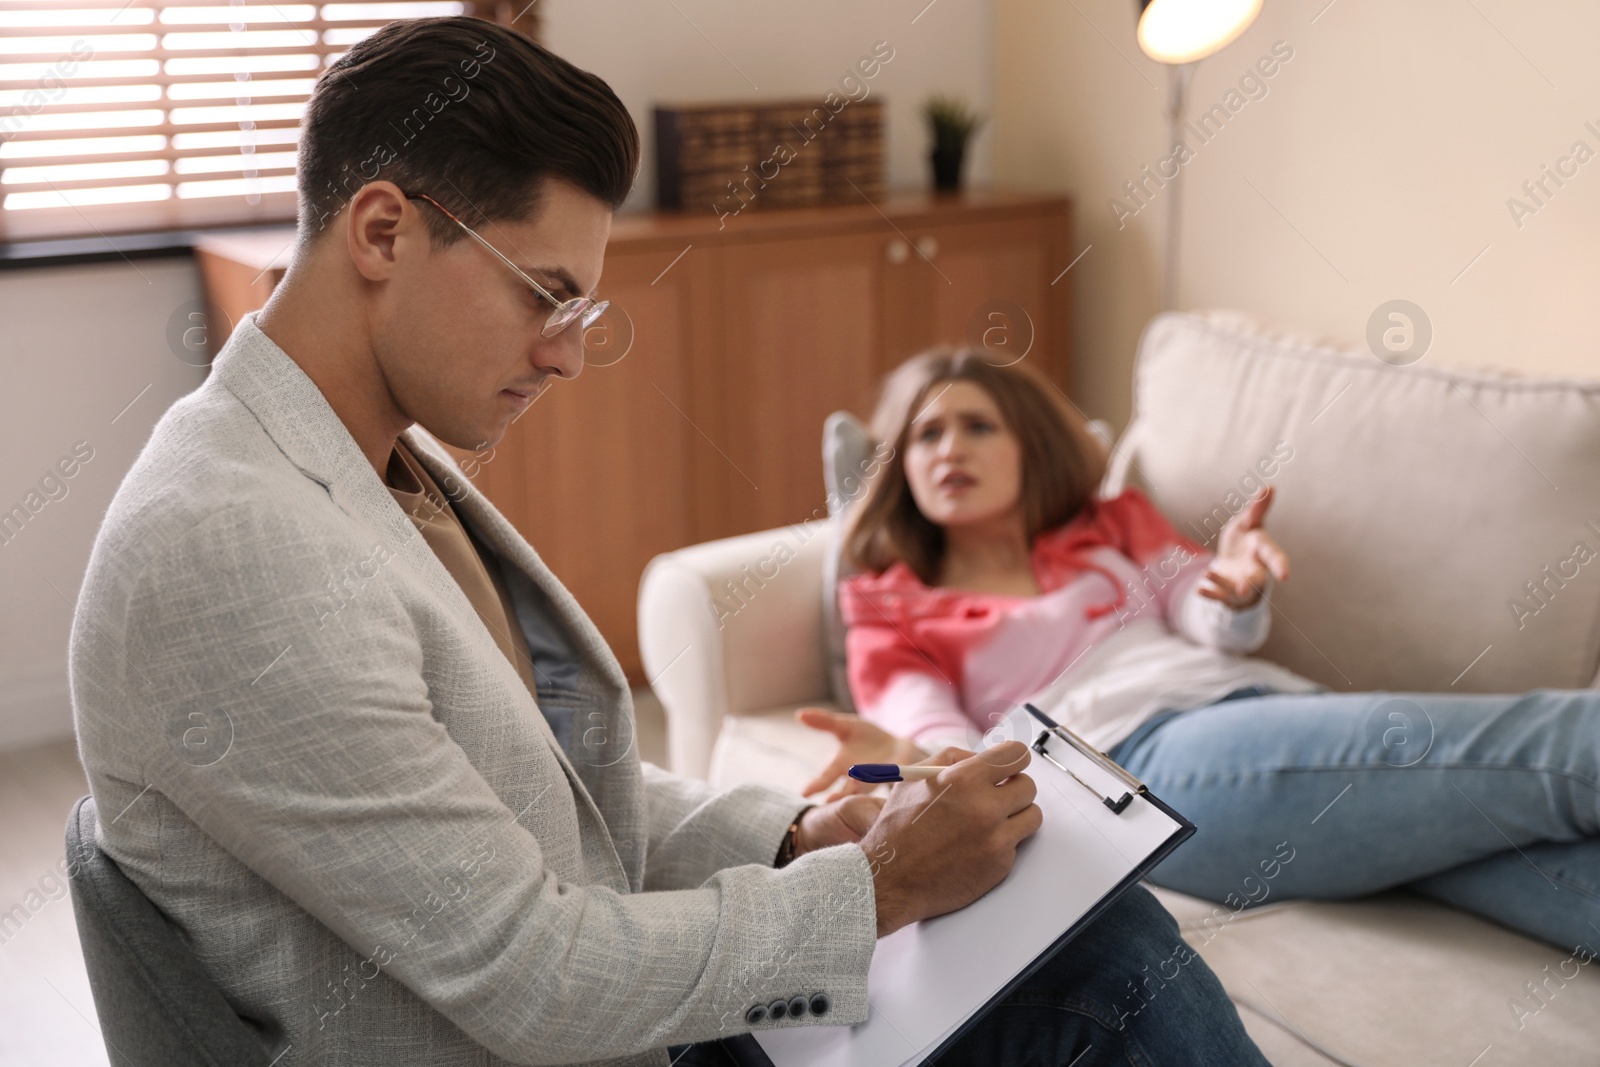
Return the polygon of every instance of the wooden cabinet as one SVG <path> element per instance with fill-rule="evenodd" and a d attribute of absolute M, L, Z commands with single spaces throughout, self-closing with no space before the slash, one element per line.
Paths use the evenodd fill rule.
<path fill-rule="evenodd" d="M 1068 218 L 1065 202 L 1036 199 L 1016 218 L 995 210 L 911 200 L 886 205 L 886 216 L 861 219 L 840 233 L 732 243 L 721 253 L 719 271 L 724 304 L 722 357 L 697 364 L 700 395 L 713 404 L 706 421 L 723 454 L 703 464 L 702 530 L 711 537 L 779 525 L 824 513 L 819 428 L 828 414 L 843 407 L 868 417 L 882 376 L 901 360 L 934 344 L 982 343 L 1035 361 L 1064 389 L 1069 368 L 1066 291 L 1049 284 L 1067 260 Z"/>
<path fill-rule="evenodd" d="M 1051 280 L 1066 264 L 1065 259 L 1052 269 L 1057 246 L 1066 249 L 1065 218 L 983 222 L 956 221 L 913 227 L 907 234 L 912 251 L 894 249 L 900 262 L 889 274 L 885 299 L 889 333 L 885 341 L 893 361 L 936 343 L 969 343 L 1012 352 L 1015 358 L 1035 359 L 1062 386 L 1067 368 L 1065 337 L 1055 336 L 1066 324 L 1065 290 L 1052 287 Z M 1058 239 L 1048 232 L 1052 222 L 1063 227 Z"/>
<path fill-rule="evenodd" d="M 703 390 L 713 404 L 707 415 L 728 461 L 704 463 L 707 529 L 722 533 L 742 532 L 800 521 L 822 506 L 821 427 L 827 415 L 841 408 L 867 412 L 883 360 L 881 337 L 883 266 L 882 237 L 855 233 L 735 245 L 722 253 L 723 343 L 720 359 L 702 368 Z"/>
<path fill-rule="evenodd" d="M 933 343 L 980 343 L 1034 363 L 1066 392 L 1071 364 L 1069 283 L 1060 274 L 1080 250 L 1071 245 L 1070 206 L 1065 197 L 973 190 L 956 198 L 904 193 L 869 204 L 745 212 L 725 219 L 664 213 L 618 216 L 613 227 L 600 289 L 614 308 L 586 337 L 587 365 L 576 381 L 558 383 L 522 414 L 490 454 L 464 457 L 469 474 L 569 587 L 608 639 L 633 681 L 642 683 L 634 618 L 639 575 L 652 555 L 696 542 L 824 515 L 820 449 L 822 420 L 840 407 L 868 416 L 883 373 Z M 209 298 L 224 324 L 258 305 L 282 272 L 270 256 L 286 243 L 279 231 L 242 238 L 235 234 L 200 247 Z"/>

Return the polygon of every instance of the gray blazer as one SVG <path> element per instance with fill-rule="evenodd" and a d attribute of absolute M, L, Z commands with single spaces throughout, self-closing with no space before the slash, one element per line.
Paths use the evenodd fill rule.
<path fill-rule="evenodd" d="M 202 386 L 166 411 L 112 501 L 94 546 L 70 634 L 70 684 L 80 751 L 100 813 L 99 845 L 184 932 L 239 1014 L 257 1021 L 277 1065 L 667 1064 L 664 1047 L 762 1028 L 862 1022 L 877 920 L 869 861 L 856 845 L 817 850 L 778 871 L 772 858 L 802 798 L 757 786 L 720 791 L 639 761 L 628 685 L 602 636 L 537 554 L 419 425 L 406 438 L 469 527 L 497 555 L 540 670 L 537 702 L 313 382 L 253 321 L 244 316 Z M 776 1021 L 763 1006 L 804 996 L 808 1012 Z"/>

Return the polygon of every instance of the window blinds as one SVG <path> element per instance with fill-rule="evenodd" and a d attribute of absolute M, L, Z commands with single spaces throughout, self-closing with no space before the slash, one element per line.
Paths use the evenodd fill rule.
<path fill-rule="evenodd" d="M 0 240 L 293 219 L 296 152 L 300 120 L 316 76 L 351 44 L 395 18 L 471 13 L 471 3 L 452 0 L 346 0 L 330 3 L 218 3 L 206 0 L 0 0 Z"/>

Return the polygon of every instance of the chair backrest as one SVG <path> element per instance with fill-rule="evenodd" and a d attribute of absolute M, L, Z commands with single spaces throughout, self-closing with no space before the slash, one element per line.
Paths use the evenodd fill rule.
<path fill-rule="evenodd" d="M 1213 548 L 1217 531 L 1261 483 L 1278 487 L 1267 525 L 1292 558 L 1290 580 L 1275 589 L 1272 636 L 1259 654 L 1336 689 L 1518 692 L 1537 687 L 1578 688 L 1593 685 L 1600 662 L 1600 382 L 1383 362 L 1371 353 L 1274 331 L 1235 312 L 1160 314 L 1145 329 L 1134 369 L 1134 416 L 1116 453 L 1180 532 Z"/>
<path fill-rule="evenodd" d="M 96 808 L 92 797 L 85 796 L 74 806 L 66 826 L 66 852 L 74 914 L 102 1032 L 112 1064 L 140 1067 L 267 1067 L 283 1037 L 236 1014 L 178 930 L 96 844 Z"/>

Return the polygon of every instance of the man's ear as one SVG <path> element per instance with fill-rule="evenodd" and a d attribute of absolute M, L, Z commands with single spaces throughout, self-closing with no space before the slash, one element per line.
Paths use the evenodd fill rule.
<path fill-rule="evenodd" d="M 374 181 L 361 187 L 349 203 L 345 231 L 347 248 L 352 262 L 359 273 L 369 281 L 383 281 L 393 276 L 400 258 L 405 255 L 427 254 L 430 242 L 426 224 L 417 205 L 405 198 L 397 185 L 388 181 Z"/>

